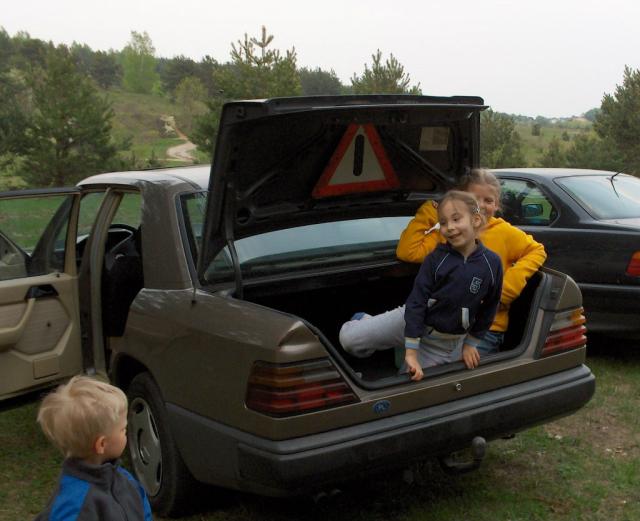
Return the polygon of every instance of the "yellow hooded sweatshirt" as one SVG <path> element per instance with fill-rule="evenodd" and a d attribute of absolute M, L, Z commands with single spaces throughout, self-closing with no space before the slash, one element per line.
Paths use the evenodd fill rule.
<path fill-rule="evenodd" d="M 543 245 L 537 242 L 529 235 L 500 218 L 491 217 L 479 236 L 484 246 L 496 253 L 501 259 L 504 273 L 502 291 L 499 308 L 490 331 L 505 332 L 508 325 L 508 312 L 510 304 L 523 290 L 527 281 L 545 261 L 546 255 Z M 440 243 L 446 242 L 435 226 L 438 222 L 436 204 L 432 201 L 427 201 L 418 210 L 403 232 L 397 246 L 396 254 L 399 259 L 407 262 L 420 263 Z"/>

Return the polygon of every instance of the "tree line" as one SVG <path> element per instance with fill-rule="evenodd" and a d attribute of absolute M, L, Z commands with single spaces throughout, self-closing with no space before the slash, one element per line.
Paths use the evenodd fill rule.
<path fill-rule="evenodd" d="M 274 37 L 263 27 L 257 37 L 245 36 L 231 44 L 229 60 L 221 64 L 209 55 L 197 61 L 181 55 L 170 58 L 158 57 L 148 33 L 132 31 L 129 43 L 120 51 L 94 51 L 85 44 L 59 45 L 32 38 L 24 31 L 11 36 L 0 27 L 0 189 L 26 186 L 58 186 L 73 183 L 93 173 L 143 166 L 117 152 L 127 149 L 127 142 L 116 143 L 112 137 L 113 110 L 108 99 L 108 89 L 118 88 L 128 92 L 166 96 L 181 108 L 180 126 L 201 150 L 212 154 L 221 107 L 227 100 L 306 95 L 370 94 L 422 94 L 421 86 L 412 82 L 409 74 L 393 54 L 386 57 L 378 48 L 360 73 L 354 73 L 346 86 L 331 69 L 298 67 L 296 48 L 281 50 L 274 47 Z M 541 160 L 541 166 L 562 166 L 606 169 L 639 173 L 640 119 L 640 71 L 626 67 L 622 82 L 614 93 L 604 95 L 600 109 L 588 113 L 593 120 L 594 133 L 575 137 L 568 147 L 553 139 Z M 516 130 L 516 117 L 489 110 L 481 114 L 481 164 L 487 168 L 525 166 L 521 137 Z"/>

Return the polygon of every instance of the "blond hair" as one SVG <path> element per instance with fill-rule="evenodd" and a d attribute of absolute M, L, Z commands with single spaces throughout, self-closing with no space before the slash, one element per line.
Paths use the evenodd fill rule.
<path fill-rule="evenodd" d="M 37 420 L 46 436 L 67 457 L 85 458 L 91 455 L 94 443 L 99 436 L 107 434 L 115 428 L 127 411 L 127 399 L 122 390 L 109 384 L 90 377 L 76 376 L 46 396 L 42 402 L 38 411 Z"/>
<path fill-rule="evenodd" d="M 487 169 L 481 168 L 477 168 L 470 171 L 470 174 L 464 175 L 457 189 L 464 191 L 469 191 L 469 187 L 474 184 L 481 185 L 485 184 L 495 188 L 498 204 L 500 200 L 501 190 L 501 186 L 499 181 L 493 173 Z"/>
<path fill-rule="evenodd" d="M 486 224 L 486 217 L 480 210 L 477 200 L 473 194 L 465 191 L 457 190 L 451 190 L 446 193 L 438 203 L 438 215 L 440 219 L 441 209 L 446 202 L 452 201 L 459 201 L 466 207 L 471 215 L 478 215 L 482 224 L 479 228 L 481 228 Z"/>

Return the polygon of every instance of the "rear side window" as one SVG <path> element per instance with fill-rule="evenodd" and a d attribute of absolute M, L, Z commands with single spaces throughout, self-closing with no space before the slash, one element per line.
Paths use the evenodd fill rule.
<path fill-rule="evenodd" d="M 182 213 L 185 224 L 189 246 L 194 264 L 196 263 L 201 244 L 206 209 L 207 197 L 207 192 L 197 192 L 184 195 L 181 197 Z"/>
<path fill-rule="evenodd" d="M 565 177 L 555 181 L 595 219 L 612 219 L 635 218 L 640 217 L 640 179 L 626 174 L 609 175 Z"/>
<path fill-rule="evenodd" d="M 500 182 L 502 187 L 501 200 L 501 206 L 502 214 L 505 220 L 514 225 L 539 226 L 547 226 L 553 222 L 557 216 L 557 210 L 552 202 L 536 184 L 528 180 L 516 179 L 501 179 Z"/>

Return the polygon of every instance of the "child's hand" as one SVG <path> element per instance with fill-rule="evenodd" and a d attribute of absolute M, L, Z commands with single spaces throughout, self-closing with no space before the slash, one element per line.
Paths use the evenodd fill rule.
<path fill-rule="evenodd" d="M 478 350 L 474 347 L 468 344 L 464 344 L 462 352 L 462 359 L 466 365 L 467 369 L 473 369 L 479 365 L 480 357 Z"/>
<path fill-rule="evenodd" d="M 414 349 L 406 349 L 405 357 L 405 361 L 407 365 L 408 372 L 411 376 L 411 380 L 416 381 L 420 381 L 423 377 L 423 371 L 418 359 L 418 351 Z"/>

